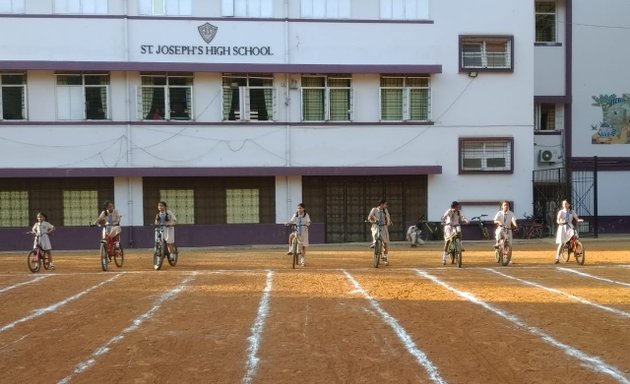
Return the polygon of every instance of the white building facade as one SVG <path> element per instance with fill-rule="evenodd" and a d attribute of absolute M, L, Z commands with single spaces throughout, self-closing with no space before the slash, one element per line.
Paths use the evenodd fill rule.
<path fill-rule="evenodd" d="M 3 249 L 15 249 L 28 242 L 14 235 L 33 223 L 37 211 L 44 211 L 58 230 L 55 248 L 93 247 L 98 235 L 86 226 L 106 200 L 113 201 L 123 216 L 123 243 L 139 247 L 152 245 L 151 228 L 158 200 L 166 200 L 178 217 L 178 243 L 182 246 L 283 243 L 287 236 L 283 225 L 302 201 L 314 222 L 310 235 L 313 242 L 366 241 L 370 235 L 363 219 L 380 198 L 387 198 L 395 225 L 390 230 L 393 239 L 402 241 L 406 227 L 423 217 L 436 222 L 455 199 L 461 202 L 465 215 L 495 214 L 502 199 L 511 201 L 518 216 L 533 213 L 532 172 L 537 163 L 534 136 L 535 95 L 564 106 L 566 92 L 535 75 L 535 9 L 531 2 L 399 0 L 108 0 L 43 1 L 0 0 L 0 34 L 4 37 L 0 54 L 1 95 L 0 134 L 4 152 L 0 165 L 0 221 Z"/>

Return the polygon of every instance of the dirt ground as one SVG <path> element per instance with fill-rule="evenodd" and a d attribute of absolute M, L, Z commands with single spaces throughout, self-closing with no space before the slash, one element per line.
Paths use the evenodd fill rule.
<path fill-rule="evenodd" d="M 285 248 L 267 246 L 234 248 L 180 249 L 179 265 L 154 271 L 151 264 L 151 250 L 127 250 L 124 266 L 101 272 L 97 251 L 54 252 L 56 271 L 28 272 L 25 253 L 0 253 L 0 383 L 394 383 L 630 383 L 630 241 L 623 239 L 584 239 L 587 263 L 580 267 L 574 262 L 552 265 L 555 249 L 552 239 L 516 242 L 512 265 L 503 268 L 495 262 L 490 242 L 465 242 L 464 267 L 441 266 L 439 241 L 411 249 L 403 243 L 392 244 L 390 266 L 373 269 L 367 244 L 310 246 L 305 266 L 293 270 Z"/>

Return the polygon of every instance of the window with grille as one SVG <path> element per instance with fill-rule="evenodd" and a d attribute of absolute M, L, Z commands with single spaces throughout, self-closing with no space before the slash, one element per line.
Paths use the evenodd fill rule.
<path fill-rule="evenodd" d="M 301 17 L 306 18 L 351 18 L 351 9 L 350 0 L 301 0 L 300 7 L 301 13 Z"/>
<path fill-rule="evenodd" d="M 25 13 L 25 0 L 0 0 L 0 13 Z"/>
<path fill-rule="evenodd" d="M 95 217 L 95 207 L 99 207 L 98 194 L 98 190 L 64 190 L 62 194 L 63 196 L 63 226 L 84 226 L 94 221 Z"/>
<path fill-rule="evenodd" d="M 351 75 L 343 74 L 336 75 L 303 75 L 301 79 L 302 109 L 302 121 L 348 121 L 352 120 L 352 100 Z"/>
<path fill-rule="evenodd" d="M 26 74 L 22 73 L 2 73 L 0 76 L 0 120 L 22 120 L 26 118 L 25 102 L 26 98 Z"/>
<path fill-rule="evenodd" d="M 429 0 L 380 0 L 380 15 L 381 19 L 409 20 L 428 19 Z"/>
<path fill-rule="evenodd" d="M 166 202 L 169 210 L 171 210 L 177 219 L 177 224 L 195 224 L 195 219 L 194 214 L 195 210 L 194 201 L 194 190 L 190 189 L 166 190 L 159 190 L 160 200 Z"/>
<path fill-rule="evenodd" d="M 381 120 L 388 121 L 404 121 L 408 120 L 417 121 L 429 121 L 430 117 L 430 77 L 426 76 L 410 76 L 382 75 L 380 81 L 380 90 Z"/>
<path fill-rule="evenodd" d="M 498 172 L 504 173 L 513 171 L 513 138 L 496 138 L 482 139 L 472 138 L 470 139 L 460 139 L 459 144 L 459 154 L 460 160 L 459 173 Z"/>
<path fill-rule="evenodd" d="M 273 0 L 222 0 L 222 16 L 245 17 L 273 17 Z"/>
<path fill-rule="evenodd" d="M 460 72 L 466 72 L 471 70 L 478 71 L 484 71 L 488 70 L 513 72 L 513 63 L 512 59 L 513 53 L 513 36 L 460 36 Z"/>
<path fill-rule="evenodd" d="M 192 96 L 193 78 L 192 74 L 165 74 L 141 74 L 141 83 L 140 96 L 141 104 L 139 112 L 144 120 L 190 120 L 193 114 L 192 107 Z"/>
<path fill-rule="evenodd" d="M 556 31 L 557 19 L 556 1 L 537 1 L 535 4 L 535 41 L 544 43 L 555 42 L 557 41 Z"/>
<path fill-rule="evenodd" d="M 27 191 L 0 191 L 0 227 L 29 227 L 29 195 Z M 36 220 L 33 216 L 33 222 Z"/>
<path fill-rule="evenodd" d="M 226 218 L 228 224 L 247 223 L 260 223 L 259 206 L 259 189 L 226 189 Z"/>
<path fill-rule="evenodd" d="M 109 74 L 56 74 L 56 81 L 57 113 L 57 118 L 61 120 L 102 120 L 108 118 L 108 100 L 110 79 Z"/>
<path fill-rule="evenodd" d="M 192 0 L 139 0 L 139 14 L 144 15 L 181 16 L 188 16 L 192 15 Z"/>
<path fill-rule="evenodd" d="M 107 3 L 109 2 L 102 0 L 54 0 L 54 12 L 60 14 L 108 14 Z"/>
<path fill-rule="evenodd" d="M 541 103 L 543 104 L 537 104 L 535 108 L 535 130 L 543 131 L 556 130 L 561 120 L 562 107 L 554 104 Z"/>
<path fill-rule="evenodd" d="M 273 75 L 269 74 L 238 74 L 227 73 L 223 75 L 223 119 L 233 121 L 269 121 L 274 120 L 275 98 L 275 93 L 273 87 Z"/>

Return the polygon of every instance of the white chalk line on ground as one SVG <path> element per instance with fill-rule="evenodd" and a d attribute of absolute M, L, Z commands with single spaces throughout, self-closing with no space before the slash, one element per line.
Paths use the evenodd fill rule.
<path fill-rule="evenodd" d="M 554 293 L 563 296 L 580 303 L 592 306 L 597 308 L 623 317 L 630 318 L 630 313 L 614 308 L 592 302 L 580 297 L 561 291 L 561 290 L 545 286 L 538 283 L 508 275 L 491 268 L 486 268 L 486 270 L 504 277 L 520 282 L 520 283 L 528 285 Z"/>
<path fill-rule="evenodd" d="M 360 293 L 369 302 L 372 307 L 394 331 L 401 341 L 407 350 L 426 371 L 431 379 L 434 383 L 446 383 L 445 379 L 442 378 L 436 366 L 432 363 L 424 352 L 418 348 L 411 337 L 406 331 L 398 322 L 398 321 L 381 307 L 377 299 L 373 297 L 366 291 L 362 287 L 357 280 L 345 270 L 341 270 L 356 289 L 356 292 Z"/>
<path fill-rule="evenodd" d="M 630 283 L 627 283 L 619 281 L 601 277 L 582 272 L 576 270 L 563 267 L 560 267 L 556 269 L 562 272 L 570 272 L 584 277 L 588 277 L 594 279 L 606 282 L 625 286 L 630 287 Z"/>
<path fill-rule="evenodd" d="M 151 319 L 155 312 L 157 312 L 165 302 L 173 299 L 182 292 L 195 277 L 196 274 L 187 277 L 176 287 L 164 293 L 156 300 L 151 308 L 146 312 L 134 319 L 131 324 L 120 333 L 112 338 L 104 344 L 96 349 L 88 359 L 81 362 L 76 365 L 72 373 L 58 382 L 58 384 L 65 384 L 69 383 L 73 377 L 84 372 L 93 366 L 98 358 L 104 355 L 110 351 L 111 346 L 123 340 L 127 334 L 131 333 L 140 328 L 143 323 Z"/>
<path fill-rule="evenodd" d="M 10 286 L 0 289 L 0 294 L 13 289 L 36 282 L 54 275 L 41 275 L 39 276 L 33 278 L 33 279 L 15 284 L 14 285 Z"/>
<path fill-rule="evenodd" d="M 29 315 L 6 325 L 0 328 L 0 334 L 14 327 L 19 324 L 33 319 L 48 313 L 52 313 L 57 311 L 61 307 L 73 301 L 78 299 L 84 295 L 106 284 L 111 282 L 120 277 L 121 276 L 117 274 L 109 279 L 91 287 L 85 290 L 47 307 L 42 308 L 35 310 Z"/>
<path fill-rule="evenodd" d="M 427 279 L 439 285 L 461 297 L 475 304 L 479 305 L 493 313 L 509 321 L 518 327 L 540 338 L 546 343 L 559 349 L 567 355 L 579 360 L 582 366 L 589 368 L 595 372 L 609 375 L 620 383 L 626 384 L 630 384 L 630 380 L 617 368 L 602 361 L 600 357 L 590 355 L 557 340 L 542 330 L 536 327 L 527 324 L 516 316 L 500 309 L 478 298 L 470 292 L 459 290 L 447 284 L 438 278 L 422 270 L 415 270 L 418 275 Z"/>
<path fill-rule="evenodd" d="M 248 337 L 249 345 L 247 352 L 248 352 L 248 356 L 246 364 L 246 370 L 245 375 L 242 380 L 242 383 L 247 384 L 252 382 L 257 370 L 260 358 L 257 356 L 260 344 L 260 340 L 269 309 L 269 303 L 273 280 L 273 271 L 267 271 L 266 280 L 266 284 L 259 305 L 256 318 L 251 330 L 252 334 Z"/>

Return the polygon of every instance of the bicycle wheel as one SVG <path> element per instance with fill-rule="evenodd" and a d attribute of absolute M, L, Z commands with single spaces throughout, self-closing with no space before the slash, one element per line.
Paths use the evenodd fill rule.
<path fill-rule="evenodd" d="M 122 247 L 119 247 L 119 248 L 115 250 L 114 257 L 114 261 L 117 267 L 121 268 L 123 266 L 124 260 L 124 252 Z"/>
<path fill-rule="evenodd" d="M 178 259 L 178 250 L 176 245 L 174 243 L 172 246 L 173 250 L 174 251 L 169 254 L 168 261 L 170 266 L 176 266 Z"/>
<path fill-rule="evenodd" d="M 490 238 L 489 232 L 487 228 L 485 227 L 486 226 L 482 227 L 482 236 L 483 240 L 489 240 Z"/>
<path fill-rule="evenodd" d="M 108 271 L 109 258 L 108 257 L 107 246 L 105 243 L 101 243 L 100 246 L 100 252 L 101 266 L 103 271 Z"/>
<path fill-rule="evenodd" d="M 461 245 L 461 241 L 460 239 L 456 239 L 455 244 L 455 250 L 454 254 L 455 258 L 455 262 L 458 268 L 461 268 L 462 264 L 462 258 Z"/>
<path fill-rule="evenodd" d="M 155 244 L 155 245 L 153 257 L 153 266 L 154 270 L 158 270 L 161 269 L 163 261 L 164 255 L 164 246 L 163 242 L 159 242 Z"/>
<path fill-rule="evenodd" d="M 502 266 L 506 266 L 510 264 L 512 252 L 512 247 L 510 243 L 506 241 L 502 244 L 501 251 L 501 262 Z"/>
<path fill-rule="evenodd" d="M 374 268 L 378 268 L 380 261 L 381 256 L 382 254 L 382 250 L 383 244 L 381 238 L 377 239 L 374 245 L 373 260 L 373 264 Z"/>
<path fill-rule="evenodd" d="M 576 261 L 579 265 L 584 265 L 585 259 L 585 250 L 583 245 L 580 241 L 576 241 L 576 248 L 574 252 L 575 257 Z"/>
<path fill-rule="evenodd" d="M 497 263 L 500 263 L 501 261 L 501 252 L 500 248 L 501 248 L 501 244 L 500 243 L 499 248 L 498 248 L 495 249 L 495 259 Z"/>
<path fill-rule="evenodd" d="M 39 256 L 38 258 L 37 253 L 35 250 L 31 250 L 27 256 L 27 263 L 29 270 L 33 273 L 35 273 L 39 271 L 41 266 L 40 263 Z"/>
<path fill-rule="evenodd" d="M 569 247 L 567 243 L 563 244 L 562 249 L 561 247 L 560 259 L 564 261 L 564 262 L 568 262 L 570 259 Z"/>
<path fill-rule="evenodd" d="M 542 227 L 536 227 L 534 228 L 533 228 L 531 233 L 530 238 L 542 238 L 543 234 Z"/>
<path fill-rule="evenodd" d="M 295 269 L 295 268 L 298 263 L 298 256 L 299 258 L 298 249 L 298 244 L 297 237 L 293 235 L 293 239 L 291 245 L 291 250 L 292 268 Z"/>
<path fill-rule="evenodd" d="M 42 262 L 45 269 L 48 270 L 50 267 L 51 261 L 51 254 L 49 250 L 45 250 L 47 251 L 43 251 L 43 255 Z"/>

